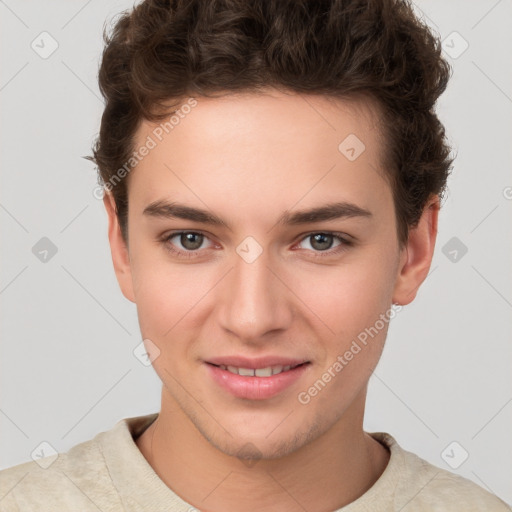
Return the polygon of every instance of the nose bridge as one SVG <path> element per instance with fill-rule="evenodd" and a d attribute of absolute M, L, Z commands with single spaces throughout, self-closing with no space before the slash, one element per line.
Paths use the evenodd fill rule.
<path fill-rule="evenodd" d="M 270 331 L 286 328 L 291 318 L 290 305 L 287 301 L 286 288 L 274 274 L 277 270 L 273 264 L 271 255 L 252 240 L 241 242 L 232 258 L 234 267 L 228 274 L 225 281 L 220 305 L 222 326 L 244 340 L 258 339 Z"/>

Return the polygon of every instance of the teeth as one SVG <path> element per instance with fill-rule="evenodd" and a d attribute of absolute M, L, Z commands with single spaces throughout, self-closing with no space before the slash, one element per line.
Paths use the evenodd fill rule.
<path fill-rule="evenodd" d="M 273 375 L 273 371 L 271 367 L 266 367 L 268 368 L 255 369 L 254 373 L 256 377 L 269 377 Z"/>
<path fill-rule="evenodd" d="M 228 365 L 218 365 L 222 370 L 226 370 L 234 374 L 245 376 L 269 377 L 280 373 L 284 371 L 290 370 L 291 366 L 289 365 L 286 366 L 278 365 L 270 367 L 256 369 L 240 368 Z"/>
<path fill-rule="evenodd" d="M 281 372 L 282 372 L 284 367 L 281 365 L 276 366 L 272 367 L 272 374 L 277 374 Z"/>

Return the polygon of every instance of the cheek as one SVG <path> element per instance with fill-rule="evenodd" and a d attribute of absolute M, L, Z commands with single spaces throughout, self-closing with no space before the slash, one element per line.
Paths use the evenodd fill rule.
<path fill-rule="evenodd" d="M 200 305 L 200 300 L 204 293 L 200 287 L 200 283 L 194 282 L 193 273 L 188 266 L 188 272 L 180 271 L 177 266 L 168 264 L 160 265 L 153 260 L 150 264 L 136 266 L 134 276 L 137 281 L 136 294 L 137 313 L 140 329 L 143 339 L 149 339 L 159 348 L 158 356 L 152 362 L 153 368 L 162 381 L 172 386 L 173 382 L 172 375 L 178 378 L 179 370 L 175 365 L 175 361 L 183 361 L 189 357 L 190 346 L 186 341 L 195 328 L 190 322 L 194 317 L 194 313 Z"/>
<path fill-rule="evenodd" d="M 337 418 L 367 383 L 381 356 L 389 324 L 390 312 L 389 300 L 390 294 L 389 278 L 379 269 L 371 266 L 358 268 L 354 266 L 343 270 L 339 269 L 330 276 L 329 282 L 309 289 L 309 294 L 304 302 L 308 303 L 313 311 L 318 312 L 321 319 L 329 328 L 322 340 L 325 351 L 319 362 L 317 370 L 308 383 L 308 387 L 302 390 L 301 400 L 309 400 L 318 411 L 329 410 Z M 337 404 L 333 408 L 333 401 Z"/>
<path fill-rule="evenodd" d="M 193 310 L 198 304 L 204 293 L 204 278 L 201 283 L 199 273 L 191 271 L 192 267 L 181 269 L 174 265 L 160 265 L 153 262 L 145 266 L 140 266 L 135 269 L 135 297 L 142 334 L 146 337 L 160 339 L 171 337 L 174 331 L 187 323 L 187 315 L 193 315 Z"/>
<path fill-rule="evenodd" d="M 354 264 L 342 262 L 339 266 L 325 267 L 314 273 L 305 271 L 296 274 L 291 282 L 293 290 L 303 303 L 305 312 L 309 311 L 308 315 L 312 319 L 317 318 L 316 322 L 324 326 L 328 338 L 347 339 L 366 327 L 373 324 L 388 307 L 392 291 L 389 267 L 385 267 L 382 262 L 368 257 L 366 262 L 362 260 Z"/>

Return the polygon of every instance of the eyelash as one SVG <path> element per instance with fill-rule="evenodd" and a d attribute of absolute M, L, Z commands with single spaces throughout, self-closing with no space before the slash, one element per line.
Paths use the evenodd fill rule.
<path fill-rule="evenodd" d="M 340 254 L 345 251 L 350 247 L 354 245 L 354 243 L 343 236 L 343 233 L 324 231 L 317 231 L 306 234 L 299 242 L 299 243 L 315 235 L 320 234 L 332 236 L 342 243 L 335 248 L 322 251 L 314 251 L 314 258 L 323 258 Z M 194 234 L 203 236 L 208 238 L 204 233 L 197 231 L 176 231 L 164 236 L 160 241 L 164 245 L 165 249 L 173 255 L 186 259 L 191 259 L 200 256 L 200 250 L 198 249 L 194 251 L 184 251 L 175 249 L 170 243 L 170 240 L 178 235 L 187 234 Z"/>

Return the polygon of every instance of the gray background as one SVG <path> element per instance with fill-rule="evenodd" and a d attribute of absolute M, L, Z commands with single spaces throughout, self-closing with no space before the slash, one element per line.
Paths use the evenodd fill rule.
<path fill-rule="evenodd" d="M 151 366 L 145 367 L 131 352 L 141 341 L 135 306 L 123 298 L 114 275 L 108 243 L 106 216 L 102 202 L 93 196 L 96 180 L 94 165 L 84 159 L 99 128 L 102 104 L 96 81 L 103 21 L 134 4 L 128 1 L 26 1 L 0 0 L 2 59 L 0 82 L 2 127 L 0 219 L 2 232 L 0 290 L 2 320 L 1 327 L 0 468 L 5 468 L 29 460 L 34 449 L 46 440 L 60 453 L 112 426 L 121 418 L 159 411 L 160 383 Z M 432 270 L 415 300 L 392 320 L 383 357 L 370 381 L 365 430 L 391 432 L 402 446 L 438 466 L 467 477 L 512 504 L 512 390 L 510 375 L 512 348 L 511 223 L 512 197 L 511 154 L 512 72 L 510 68 L 512 1 L 426 1 L 416 2 L 418 11 L 445 41 L 445 49 L 454 68 L 453 78 L 437 109 L 458 155 L 441 216 Z M 31 249 L 45 236 L 58 248 L 42 262 Z M 58 44 L 56 52 L 44 59 L 30 47 L 34 39 L 39 52 L 51 50 L 51 40 L 39 35 L 46 30 Z"/>

